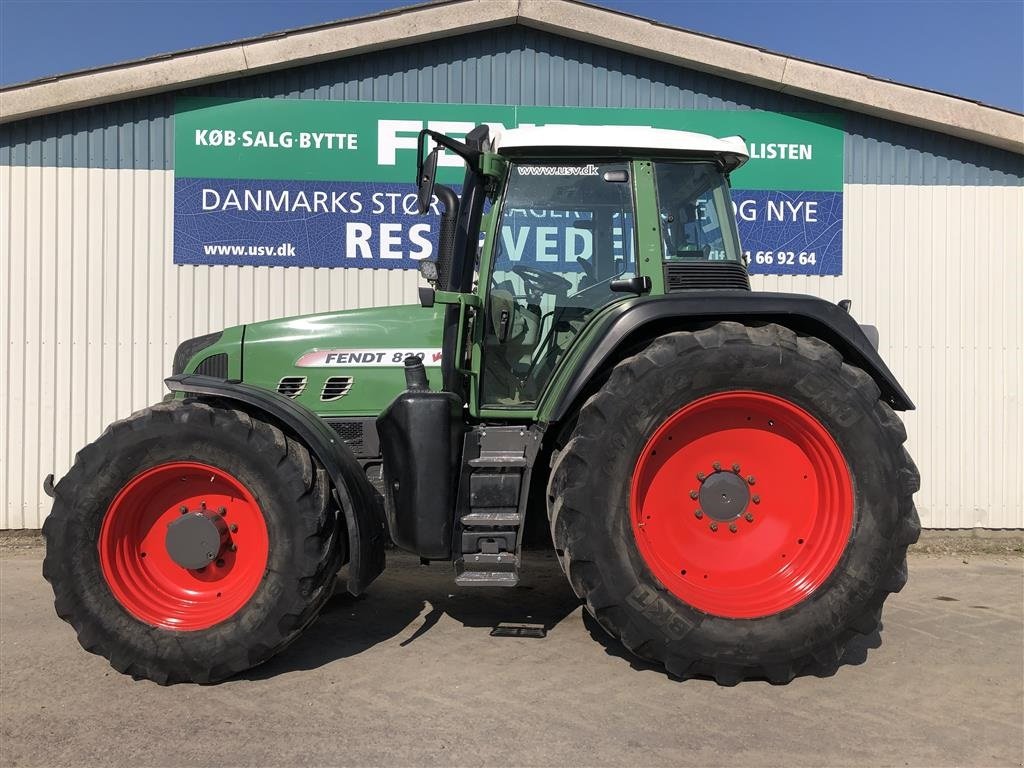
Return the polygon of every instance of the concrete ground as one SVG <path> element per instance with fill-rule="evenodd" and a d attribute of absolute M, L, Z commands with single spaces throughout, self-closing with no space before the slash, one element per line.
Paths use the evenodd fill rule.
<path fill-rule="evenodd" d="M 180 685 L 167 688 L 125 677 L 79 647 L 71 629 L 55 616 L 37 545 L 0 551 L 0 765 L 222 766 L 327 765 L 560 765 L 1011 766 L 1024 762 L 1024 646 L 1022 618 L 1024 562 L 1016 555 L 913 555 L 910 585 L 887 603 L 881 635 L 849 650 L 849 665 L 830 678 L 803 677 L 782 688 L 755 681 L 726 689 L 704 680 L 674 681 L 655 669 L 636 666 L 581 611 L 551 555 L 531 555 L 523 587 L 508 592 L 455 589 L 447 565 L 420 566 L 410 557 L 389 552 L 389 568 L 360 600 L 337 594 L 318 621 L 284 654 L 246 675 L 215 686 Z M 550 629 L 545 639 L 490 637 L 489 630 L 500 622 L 534 622 Z"/>

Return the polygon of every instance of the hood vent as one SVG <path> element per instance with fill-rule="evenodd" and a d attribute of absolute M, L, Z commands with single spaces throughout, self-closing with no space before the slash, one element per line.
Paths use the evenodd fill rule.
<path fill-rule="evenodd" d="M 748 273 L 741 263 L 733 261 L 669 261 L 664 264 L 664 276 L 666 293 L 671 293 L 689 290 L 706 290 L 723 289 L 750 290 Z"/>
<path fill-rule="evenodd" d="M 195 369 L 195 374 L 209 376 L 220 379 L 227 379 L 228 375 L 228 357 L 226 353 L 219 353 L 205 358 Z"/>
<path fill-rule="evenodd" d="M 353 382 L 352 377 L 348 376 L 332 376 L 326 380 L 320 397 L 321 401 L 331 401 L 339 399 L 349 393 Z"/>
<path fill-rule="evenodd" d="M 277 391 L 284 396 L 291 398 L 295 398 L 302 394 L 306 386 L 307 380 L 306 376 L 286 376 L 281 379 L 277 386 Z"/>

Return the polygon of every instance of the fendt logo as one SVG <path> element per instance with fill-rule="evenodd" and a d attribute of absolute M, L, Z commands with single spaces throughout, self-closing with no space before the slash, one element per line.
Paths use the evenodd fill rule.
<path fill-rule="evenodd" d="M 370 349 L 344 349 L 312 350 L 302 355 L 295 363 L 296 367 L 328 368 L 339 367 L 393 367 L 402 366 L 406 358 L 411 356 L 420 358 L 426 366 L 437 367 L 441 365 L 442 352 L 440 348 L 412 349 L 390 348 L 374 348 Z"/>

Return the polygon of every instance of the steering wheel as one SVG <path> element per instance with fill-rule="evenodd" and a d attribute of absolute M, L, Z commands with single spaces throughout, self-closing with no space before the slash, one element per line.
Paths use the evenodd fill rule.
<path fill-rule="evenodd" d="M 567 294 L 572 287 L 572 283 L 560 275 L 535 268 L 522 265 L 517 265 L 511 270 L 523 279 L 527 291 L 542 294 Z"/>

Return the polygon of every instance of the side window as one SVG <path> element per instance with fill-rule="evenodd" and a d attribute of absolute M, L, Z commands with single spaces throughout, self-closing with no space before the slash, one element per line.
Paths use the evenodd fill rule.
<path fill-rule="evenodd" d="M 634 215 L 628 163 L 532 162 L 511 165 L 495 239 L 484 333 L 484 362 L 481 396 L 483 405 L 525 407 L 535 403 L 565 351 L 596 310 L 626 295 L 610 291 L 611 280 L 635 275 L 635 248 Z"/>
<path fill-rule="evenodd" d="M 738 245 L 733 234 L 735 225 L 727 184 L 722 174 L 715 164 L 706 162 L 658 162 L 655 170 L 664 260 L 700 260 L 714 261 L 738 258 Z"/>

